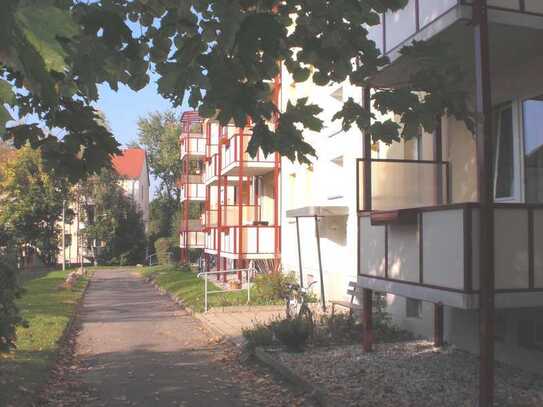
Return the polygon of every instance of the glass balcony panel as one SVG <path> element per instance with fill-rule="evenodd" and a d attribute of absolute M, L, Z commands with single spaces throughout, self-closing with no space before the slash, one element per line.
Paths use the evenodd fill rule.
<path fill-rule="evenodd" d="M 420 26 L 423 27 L 432 22 L 438 18 L 449 10 L 457 5 L 457 0 L 419 0 L 419 16 Z"/>
<path fill-rule="evenodd" d="M 372 205 L 372 210 L 382 211 L 433 206 L 445 204 L 448 199 L 448 162 L 393 160 L 372 160 L 372 173 L 371 177 L 372 195 L 371 199 Z M 359 173 L 358 178 L 358 188 L 359 209 L 363 211 L 364 193 L 364 161 L 360 159 L 358 169 Z"/>
<path fill-rule="evenodd" d="M 402 9 L 395 12 L 387 12 L 385 15 L 386 39 L 386 51 L 388 52 L 406 40 L 412 35 L 416 33 L 416 11 L 415 0 L 410 0 L 404 9 Z"/>

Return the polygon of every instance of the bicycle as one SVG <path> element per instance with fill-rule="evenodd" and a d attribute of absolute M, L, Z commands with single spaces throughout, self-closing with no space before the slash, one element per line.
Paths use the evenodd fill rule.
<path fill-rule="evenodd" d="M 313 315 L 308 305 L 308 294 L 312 286 L 318 282 L 314 281 L 306 287 L 302 287 L 298 284 L 291 284 L 287 285 L 287 292 L 285 297 L 286 305 L 286 318 L 289 319 L 298 318 L 307 321 L 310 326 L 310 331 L 313 332 L 314 324 Z"/>

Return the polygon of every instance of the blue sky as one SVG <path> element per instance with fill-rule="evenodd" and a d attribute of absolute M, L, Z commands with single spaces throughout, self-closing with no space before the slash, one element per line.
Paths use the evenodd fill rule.
<path fill-rule="evenodd" d="M 157 111 L 163 112 L 172 108 L 170 102 L 159 95 L 156 84 L 157 74 L 151 74 L 151 81 L 149 85 L 136 93 L 126 86 L 121 86 L 117 92 L 111 90 L 107 84 L 103 84 L 99 86 L 99 91 L 100 97 L 95 106 L 104 113 L 118 142 L 124 146 L 133 141 L 137 141 L 138 136 L 137 127 L 137 122 L 140 117 L 144 117 L 149 113 Z M 152 196 L 157 186 L 157 180 L 151 179 L 151 191 L 150 195 Z M 180 112 L 183 109 L 175 109 Z"/>

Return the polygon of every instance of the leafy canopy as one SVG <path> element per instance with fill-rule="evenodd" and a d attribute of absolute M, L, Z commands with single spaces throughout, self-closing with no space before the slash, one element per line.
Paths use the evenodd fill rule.
<path fill-rule="evenodd" d="M 318 116 L 321 109 L 304 98 L 287 105 L 281 113 L 273 103 L 274 85 L 279 80 L 282 65 L 298 82 L 309 81 L 321 86 L 347 80 L 355 86 L 371 86 L 372 75 L 389 63 L 368 37 L 367 28 L 379 23 L 379 14 L 405 6 L 408 0 L 131 0 L 100 0 L 85 2 L 62 0 L 12 0 L 0 18 L 0 77 L 5 82 L 0 87 L 0 102 L 17 108 L 21 114 L 36 113 L 51 128 L 58 127 L 65 130 L 64 140 L 43 132 L 33 125 L 12 126 L 6 135 L 20 145 L 27 141 L 34 145 L 43 145 L 51 162 L 83 171 L 95 171 L 117 147 L 110 133 L 96 124 L 96 115 L 90 103 L 97 98 L 96 84 L 106 82 L 115 90 L 121 82 L 136 90 L 146 85 L 150 66 L 159 74 L 158 90 L 176 106 L 180 106 L 185 100 L 205 117 L 217 116 L 222 124 L 233 122 L 242 128 L 250 117 L 254 126 L 249 152 L 262 148 L 266 153 L 276 151 L 294 160 L 304 161 L 315 151 L 302 138 L 303 127 L 319 132 L 323 125 Z M 364 107 L 350 98 L 335 117 L 347 128 L 355 124 L 374 138 L 388 143 L 402 137 L 412 137 L 422 127 L 431 132 L 437 115 L 448 114 L 463 120 L 472 128 L 473 120 L 466 106 L 466 97 L 455 80 L 464 78 L 462 72 L 444 46 L 418 43 L 402 51 L 409 58 L 415 58 L 421 69 L 405 78 L 405 82 L 392 89 L 378 89 L 372 96 L 375 107 L 381 112 L 393 112 L 400 116 L 400 125 L 390 120 L 379 121 Z M 4 108 L 0 113 L 0 122 L 5 123 L 10 113 Z M 274 117 L 277 126 L 268 126 Z"/>
<path fill-rule="evenodd" d="M 19 249 L 28 245 L 32 246 L 45 264 L 55 264 L 58 251 L 59 236 L 61 232 L 58 223 L 62 216 L 63 200 L 69 199 L 69 184 L 65 177 L 54 171 L 46 171 L 43 162 L 40 150 L 34 150 L 29 147 L 24 147 L 12 155 L 0 165 L 0 221 L 0 247 L 13 246 Z"/>
<path fill-rule="evenodd" d="M 140 145 L 144 147 L 147 153 L 147 158 L 151 173 L 158 178 L 160 191 L 171 199 L 177 201 L 181 198 L 177 182 L 180 178 L 182 171 L 182 165 L 179 159 L 179 138 L 181 130 L 181 125 L 175 112 L 168 111 L 163 113 L 158 112 L 152 113 L 145 117 L 138 120 L 138 140 Z"/>

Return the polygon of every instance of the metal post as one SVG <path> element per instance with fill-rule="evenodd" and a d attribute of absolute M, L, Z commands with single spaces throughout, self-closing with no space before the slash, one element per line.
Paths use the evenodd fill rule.
<path fill-rule="evenodd" d="M 436 127 L 434 133 L 434 160 L 438 162 L 436 172 L 436 204 L 441 205 L 445 203 L 445 198 L 443 192 L 443 168 L 441 164 L 443 158 L 442 135 L 442 127 L 441 118 L 439 115 L 436 119 Z"/>
<path fill-rule="evenodd" d="M 65 271 L 66 267 L 66 263 L 65 242 L 65 200 L 63 200 L 62 213 L 62 270 Z"/>
<path fill-rule="evenodd" d="M 250 296 L 250 278 L 251 268 L 248 268 L 247 271 L 247 303 L 250 304 L 251 297 Z"/>
<path fill-rule="evenodd" d="M 480 357 L 479 382 L 479 407 L 491 407 L 494 403 L 494 349 L 495 317 L 494 290 L 495 286 L 494 265 L 494 219 L 492 173 L 492 155 L 493 151 L 492 128 L 492 112 L 488 21 L 486 0 L 474 0 L 473 5 L 473 15 L 475 54 L 477 110 L 481 119 L 477 137 L 477 151 L 478 183 L 480 207 L 479 242 L 480 253 L 479 258 L 479 278 L 480 282 L 479 301 Z"/>
<path fill-rule="evenodd" d="M 444 311 L 443 304 L 437 302 L 434 306 L 434 347 L 442 347 L 444 344 L 444 334 L 443 330 L 444 326 Z"/>
<path fill-rule="evenodd" d="M 304 284 L 303 275 L 302 263 L 301 246 L 300 234 L 299 223 L 299 217 L 295 217 L 296 221 L 297 239 L 297 243 L 299 262 L 299 269 L 300 285 L 302 288 Z"/>
<path fill-rule="evenodd" d="M 372 352 L 373 336 L 373 323 L 372 319 L 373 313 L 373 291 L 370 289 L 363 289 L 363 325 L 364 329 L 363 344 L 363 348 L 364 352 Z"/>
<path fill-rule="evenodd" d="M 323 312 L 326 312 L 326 305 L 323 274 L 322 263 L 321 253 L 320 240 L 320 236 L 318 222 L 318 217 L 316 216 L 314 217 L 315 223 L 315 229 L 317 245 L 318 257 L 319 266 L 320 280 L 321 296 L 322 308 Z"/>
<path fill-rule="evenodd" d="M 208 289 L 208 274 L 206 273 L 204 273 L 205 287 L 205 300 L 204 309 L 206 313 L 208 310 L 208 293 L 207 295 Z"/>
<path fill-rule="evenodd" d="M 364 171 L 363 172 L 363 210 L 368 211 L 372 211 L 372 183 L 371 144 L 371 135 L 368 131 L 364 131 L 363 138 L 363 155 L 364 159 L 363 164 Z M 371 114 L 371 103 L 370 99 L 371 91 L 371 87 L 364 87 L 363 92 L 363 106 Z"/>

